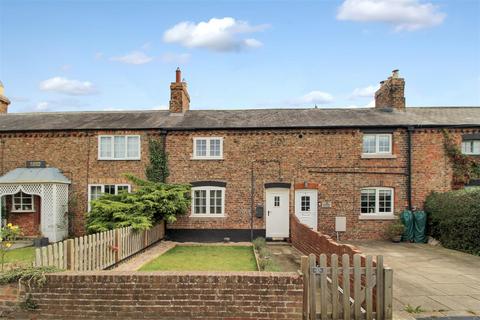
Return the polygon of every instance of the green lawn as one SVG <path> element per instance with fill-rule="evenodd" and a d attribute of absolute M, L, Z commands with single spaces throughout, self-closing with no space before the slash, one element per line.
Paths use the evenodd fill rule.
<path fill-rule="evenodd" d="M 256 261 L 253 252 L 253 248 L 249 246 L 177 246 L 142 266 L 139 271 L 155 271 L 157 270 L 167 271 L 257 271 Z"/>
<path fill-rule="evenodd" d="M 33 247 L 24 247 L 26 248 L 22 248 L 10 250 L 6 252 L 5 259 L 5 263 L 27 263 L 32 262 L 34 261 L 35 253 L 35 248 Z"/>

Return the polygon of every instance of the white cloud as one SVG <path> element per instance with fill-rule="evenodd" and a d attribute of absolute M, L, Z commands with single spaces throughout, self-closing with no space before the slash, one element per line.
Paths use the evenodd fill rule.
<path fill-rule="evenodd" d="M 100 52 L 96 52 L 94 56 L 95 60 L 100 60 L 104 57 L 104 53 Z"/>
<path fill-rule="evenodd" d="M 258 32 L 267 29 L 268 25 L 261 25 L 251 26 L 248 22 L 237 20 L 231 17 L 220 18 L 213 18 L 206 22 L 195 23 L 187 21 L 181 22 L 169 29 L 165 31 L 163 39 L 168 43 L 177 43 L 188 48 L 202 48 L 214 51 L 220 52 L 239 51 L 248 48 L 257 48 L 263 44 L 258 40 L 251 38 L 243 39 L 238 35 Z"/>
<path fill-rule="evenodd" d="M 418 0 L 345 0 L 339 8 L 337 15 L 337 20 L 348 20 L 360 22 L 367 22 L 371 21 L 388 23 L 394 26 L 396 31 L 404 31 L 402 30 L 412 31 L 428 27 L 432 27 L 441 24 L 447 15 L 439 10 L 437 6 L 429 2 L 422 2 Z"/>
<path fill-rule="evenodd" d="M 350 97 L 352 99 L 361 98 L 370 97 L 370 98 L 374 96 L 375 92 L 379 89 L 379 85 L 376 86 L 370 85 L 369 86 L 361 88 L 355 88 L 352 93 Z"/>
<path fill-rule="evenodd" d="M 294 100 L 289 101 L 289 104 L 298 105 L 306 105 L 323 104 L 327 104 L 333 102 L 333 96 L 330 94 L 325 92 L 319 91 L 312 91 Z"/>
<path fill-rule="evenodd" d="M 49 103 L 47 102 L 40 102 L 34 107 L 35 111 L 44 111 L 48 110 L 49 107 Z"/>
<path fill-rule="evenodd" d="M 190 54 L 186 53 L 179 54 L 171 53 L 164 53 L 161 57 L 162 62 L 167 63 L 173 63 L 182 64 L 186 63 L 190 60 L 191 56 Z"/>
<path fill-rule="evenodd" d="M 371 108 L 375 107 L 375 101 L 374 99 L 370 101 L 370 102 L 365 105 L 349 105 L 344 108 Z"/>
<path fill-rule="evenodd" d="M 50 91 L 70 95 L 90 95 L 95 94 L 98 92 L 95 86 L 91 82 L 87 81 L 72 80 L 62 77 L 53 77 L 53 78 L 45 80 L 40 83 L 40 89 L 44 91 Z"/>
<path fill-rule="evenodd" d="M 123 56 L 115 57 L 110 58 L 111 61 L 115 61 L 124 63 L 138 65 L 145 64 L 150 62 L 154 59 L 143 52 L 141 51 L 134 51 L 132 52 L 127 54 Z"/>

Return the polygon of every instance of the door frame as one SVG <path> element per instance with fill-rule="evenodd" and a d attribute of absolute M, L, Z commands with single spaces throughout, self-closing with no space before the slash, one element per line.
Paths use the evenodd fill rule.
<path fill-rule="evenodd" d="M 265 232 L 266 238 L 288 238 L 290 235 L 290 224 L 289 226 L 290 218 L 290 187 L 281 187 L 265 188 L 265 209 L 266 213 L 265 222 Z M 281 222 L 285 224 L 285 228 L 279 233 L 273 233 L 269 232 L 269 226 L 270 214 L 271 209 L 269 206 L 270 202 L 269 201 L 270 193 L 278 194 L 282 194 L 286 199 L 285 207 L 281 209 L 285 210 L 284 216 L 281 217 L 283 221 Z"/>

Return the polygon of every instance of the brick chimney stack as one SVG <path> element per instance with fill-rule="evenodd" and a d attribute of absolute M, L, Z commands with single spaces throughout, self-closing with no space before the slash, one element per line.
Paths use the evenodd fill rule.
<path fill-rule="evenodd" d="M 399 77 L 399 70 L 393 70 L 391 76 L 386 80 L 380 82 L 380 88 L 376 91 L 375 96 L 375 109 L 382 109 L 404 111 L 406 107 L 404 91 L 405 84 L 405 80 Z"/>
<path fill-rule="evenodd" d="M 0 81 L 0 115 L 3 115 L 8 113 L 8 107 L 10 103 L 10 100 L 5 96 L 4 95 L 4 87 L 2 83 Z"/>
<path fill-rule="evenodd" d="M 170 87 L 171 93 L 171 97 L 169 107 L 169 111 L 172 113 L 180 113 L 182 114 L 189 110 L 190 102 L 190 98 L 189 96 L 186 82 L 183 82 L 181 76 L 181 71 L 178 67 L 176 70 L 176 81 L 171 83 Z"/>

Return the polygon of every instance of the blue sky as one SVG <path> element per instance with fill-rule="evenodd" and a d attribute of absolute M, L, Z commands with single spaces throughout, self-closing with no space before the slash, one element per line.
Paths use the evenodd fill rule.
<path fill-rule="evenodd" d="M 370 105 L 376 86 L 397 68 L 406 80 L 407 106 L 480 105 L 480 0 L 443 1 L 417 0 L 276 1 L 40 1 L 0 0 L 0 80 L 4 83 L 5 93 L 12 101 L 9 112 L 150 109 L 167 108 L 169 100 L 169 83 L 174 80 L 174 70 L 179 65 L 188 84 L 191 97 L 191 109 L 218 109 L 284 107 L 357 107 Z"/>

